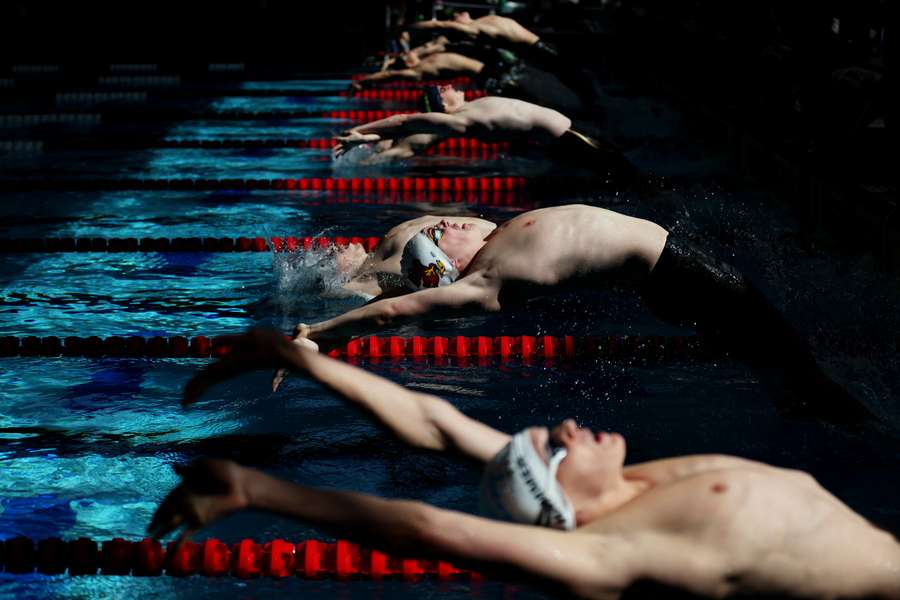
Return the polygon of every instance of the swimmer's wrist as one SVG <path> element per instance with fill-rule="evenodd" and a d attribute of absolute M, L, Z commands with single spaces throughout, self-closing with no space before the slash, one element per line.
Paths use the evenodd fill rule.
<path fill-rule="evenodd" d="M 238 496 L 242 501 L 242 505 L 237 507 L 236 510 L 243 510 L 253 508 L 258 506 L 257 499 L 260 493 L 260 489 L 264 484 L 263 478 L 265 474 L 255 469 L 238 465 L 237 464 L 238 472 L 237 482 L 238 486 Z"/>

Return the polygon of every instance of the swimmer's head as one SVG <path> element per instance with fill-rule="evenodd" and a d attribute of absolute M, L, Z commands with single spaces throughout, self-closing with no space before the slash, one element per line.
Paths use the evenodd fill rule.
<path fill-rule="evenodd" d="M 459 11 L 454 13 L 453 19 L 455 22 L 467 24 L 471 23 L 474 21 L 471 17 L 467 11 Z"/>
<path fill-rule="evenodd" d="M 453 283 L 459 277 L 459 272 L 450 257 L 440 249 L 434 238 L 420 232 L 413 236 L 405 245 L 401 259 L 401 270 L 406 286 L 414 290 L 437 287 Z"/>
<path fill-rule="evenodd" d="M 423 90 L 423 94 L 419 100 L 419 112 L 436 112 L 453 113 L 464 105 L 466 101 L 464 92 L 455 88 L 451 85 L 441 85 L 437 86 L 428 86 Z"/>
<path fill-rule="evenodd" d="M 425 113 L 438 112 L 442 113 L 446 111 L 439 89 L 440 86 L 430 85 L 424 87 L 423 92 L 419 99 L 418 106 L 419 112 Z"/>
<path fill-rule="evenodd" d="M 487 464 L 482 482 L 481 493 L 482 508 L 488 516 L 525 523 L 542 524 L 559 528 L 572 528 L 577 523 L 591 520 L 592 507 L 597 500 L 624 485 L 623 470 L 626 448 L 624 439 L 620 434 L 604 432 L 593 433 L 590 429 L 578 427 L 570 418 L 551 430 L 534 427 L 521 432 Z"/>
<path fill-rule="evenodd" d="M 532 429 L 526 429 L 514 435 L 508 444 L 486 464 L 482 478 L 480 490 L 480 510 L 487 517 L 526 524 L 539 525 L 558 529 L 569 530 L 576 528 L 575 510 L 556 477 L 558 468 L 567 455 L 567 449 L 560 447 L 552 447 L 548 444 L 543 451 L 538 451 L 533 440 Z"/>
<path fill-rule="evenodd" d="M 408 242 L 404 250 L 404 256 L 422 254 L 422 248 L 426 247 L 440 253 L 448 260 L 450 265 L 457 273 L 454 279 L 467 268 L 473 258 L 484 245 L 484 230 L 469 223 L 459 223 L 445 218 L 433 225 L 424 228 Z"/>

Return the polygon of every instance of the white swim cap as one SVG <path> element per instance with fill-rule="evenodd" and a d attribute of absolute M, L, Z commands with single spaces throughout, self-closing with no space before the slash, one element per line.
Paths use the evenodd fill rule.
<path fill-rule="evenodd" d="M 459 277 L 459 271 L 454 267 L 450 258 L 426 235 L 420 232 L 411 238 L 404 248 L 401 260 L 401 269 L 406 285 L 415 290 L 426 288 L 432 288 L 453 283 Z"/>
<path fill-rule="evenodd" d="M 493 518 L 566 530 L 575 529 L 575 512 L 556 478 L 557 468 L 567 454 L 564 448 L 555 449 L 548 463 L 543 460 L 534 446 L 528 429 L 515 434 L 509 443 L 486 464 L 481 483 L 480 494 L 481 513 Z"/>

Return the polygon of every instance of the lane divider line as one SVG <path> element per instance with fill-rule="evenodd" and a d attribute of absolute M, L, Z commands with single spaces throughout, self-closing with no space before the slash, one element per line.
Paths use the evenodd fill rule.
<path fill-rule="evenodd" d="M 43 574 L 98 575 L 170 576 L 181 577 L 195 575 L 213 577 L 231 575 L 245 580 L 264 576 L 280 579 L 292 576 L 307 578 L 329 577 L 338 579 L 398 577 L 412 582 L 426 577 L 444 580 L 462 578 L 477 582 L 483 579 L 479 573 L 458 568 L 446 561 L 393 556 L 346 541 L 326 542 L 310 539 L 293 543 L 280 539 L 259 543 L 247 538 L 231 545 L 214 538 L 200 542 L 186 541 L 179 547 L 172 541 L 165 547 L 158 541 L 148 538 L 136 542 L 118 538 L 100 542 L 84 537 L 67 541 L 57 538 L 45 538 L 36 542 L 26 536 L 0 541 L 0 566 L 5 567 L 5 573 L 27 575 L 36 571 Z"/>
<path fill-rule="evenodd" d="M 397 192 L 447 192 L 458 193 L 494 191 L 520 191 L 526 189 L 526 177 L 394 177 L 358 178 L 320 178 L 233 179 L 145 178 L 42 178 L 0 179 L 0 190 L 23 190 L 27 191 L 46 190 L 132 190 L 136 189 L 203 190 L 235 189 L 336 191 L 374 193 Z"/>
<path fill-rule="evenodd" d="M 16 150 L 11 144 L 16 144 L 20 146 L 41 144 L 41 148 L 53 151 L 65 150 L 140 149 L 173 148 L 208 149 L 236 149 L 285 148 L 330 150 L 337 144 L 333 138 L 284 138 L 264 139 L 260 138 L 232 139 L 168 138 L 156 136 L 143 138 L 131 136 L 129 137 L 65 138 L 52 139 L 0 141 L 0 149 L 5 144 L 9 146 L 8 151 Z M 425 155 L 447 155 L 477 158 L 482 154 L 484 158 L 495 157 L 498 152 L 507 152 L 511 145 L 507 142 L 483 142 L 475 139 L 463 138 L 451 138 L 427 149 Z"/>
<path fill-rule="evenodd" d="M 284 236 L 267 238 L 259 237 L 216 238 L 212 237 L 169 238 L 114 238 L 92 237 L 70 238 L 10 238 L 0 239 L 0 253 L 57 253 L 80 252 L 265 252 L 288 252 L 360 244 L 370 253 L 380 241 L 380 237 L 312 237 Z"/>
<path fill-rule="evenodd" d="M 465 364 L 470 360 L 522 360 L 592 358 L 609 359 L 634 358 L 667 359 L 704 358 L 715 356 L 717 352 L 696 335 L 678 336 L 610 335 L 600 336 L 521 336 L 432 336 L 428 337 L 372 336 L 354 339 L 328 352 L 329 356 L 348 360 L 411 359 L 453 360 Z M 232 352 L 226 338 L 201 336 L 144 337 L 140 336 L 82 337 L 34 336 L 0 336 L 0 357 L 27 357 L 210 358 L 220 358 Z"/>

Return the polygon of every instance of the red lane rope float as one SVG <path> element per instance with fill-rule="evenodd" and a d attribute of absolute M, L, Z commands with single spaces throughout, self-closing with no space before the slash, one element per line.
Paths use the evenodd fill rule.
<path fill-rule="evenodd" d="M 465 76 L 456 77 L 456 78 L 422 81 L 398 80 L 400 81 L 381 81 L 376 84 L 379 88 L 408 89 L 420 88 L 433 85 L 453 85 L 454 87 L 469 86 L 473 84 L 472 78 Z M 371 75 L 371 73 L 360 73 L 351 76 L 352 81 L 360 81 Z"/>
<path fill-rule="evenodd" d="M 100 179 L 78 178 L 50 178 L 6 179 L 0 180 L 0 190 L 132 190 L 136 189 L 201 190 L 220 190 L 224 189 L 247 190 L 299 190 L 365 193 L 408 192 L 422 193 L 441 192 L 460 194 L 475 192 L 508 192 L 525 190 L 527 186 L 525 177 L 408 177 L 380 178 L 308 178 L 266 179 L 206 179 L 110 178 Z"/>
<path fill-rule="evenodd" d="M 112 146 L 117 147 L 192 148 L 302 148 L 314 150 L 331 150 L 337 142 L 332 138 L 313 138 L 304 140 L 292 139 L 264 139 L 218 140 L 187 139 L 179 140 L 151 140 L 134 142 L 114 140 L 110 142 L 100 139 L 91 139 L 62 142 L 63 146 L 70 148 L 75 146 L 87 148 Z M 500 152 L 509 152 L 509 142 L 484 142 L 470 138 L 451 138 L 429 148 L 425 153 L 430 155 L 468 156 L 489 158 L 494 157 Z"/>
<path fill-rule="evenodd" d="M 158 541 L 147 538 L 137 542 L 116 538 L 100 542 L 86 538 L 65 541 L 59 538 L 46 538 L 37 542 L 24 536 L 0 541 L 0 563 L 9 574 L 28 574 L 36 571 L 45 574 L 159 576 L 164 574 L 179 577 L 195 575 L 212 577 L 230 575 L 244 579 L 250 579 L 262 576 L 277 578 L 296 576 L 304 578 L 379 579 L 393 576 L 414 581 L 428 576 L 442 579 L 465 578 L 475 581 L 483 579 L 479 573 L 458 568 L 446 561 L 392 556 L 342 540 L 331 542 L 305 540 L 294 543 L 279 539 L 259 544 L 248 538 L 230 545 L 213 538 L 200 542 L 186 541 L 178 548 L 173 541 L 164 548 Z"/>
<path fill-rule="evenodd" d="M 329 247 L 333 245 L 344 246 L 351 244 L 360 244 L 370 253 L 382 238 L 376 237 L 310 237 L 284 236 L 267 238 L 257 237 L 219 238 L 206 237 L 176 238 L 104 238 L 100 237 L 82 238 L 16 238 L 0 239 L 0 253 L 46 253 L 69 252 L 268 252 L 290 252 Z"/>
<path fill-rule="evenodd" d="M 339 95 L 354 99 L 361 100 L 380 100 L 401 101 L 410 102 L 417 101 L 422 94 L 419 90 L 411 89 L 370 89 L 372 90 L 350 91 L 342 91 Z M 464 90 L 465 100 L 471 100 L 487 96 L 486 92 L 479 90 Z"/>
<path fill-rule="evenodd" d="M 609 336 L 480 336 L 426 337 L 372 336 L 356 339 L 327 353 L 331 356 L 347 360 L 414 359 L 455 360 L 464 365 L 472 358 L 479 361 L 496 360 L 543 360 L 585 358 L 621 358 L 676 359 L 710 357 L 714 352 L 696 336 Z M 217 358 L 229 355 L 231 348 L 222 337 L 199 336 L 190 338 L 182 336 L 165 337 L 115 336 L 105 338 L 70 336 L 62 339 L 56 336 L 0 337 L 0 357 L 96 357 Z"/>
<path fill-rule="evenodd" d="M 324 118 L 348 120 L 359 122 L 369 122 L 382 119 L 399 114 L 411 114 L 411 111 L 387 110 L 338 110 L 336 111 L 328 111 L 320 113 L 317 116 Z"/>
<path fill-rule="evenodd" d="M 292 139 L 288 138 L 276 139 L 167 139 L 156 137 L 143 139 L 131 137 L 129 138 L 88 138 L 60 140 L 17 142 L 21 144 L 40 144 L 51 149 L 63 149 L 174 148 L 228 149 L 287 148 L 330 150 L 336 145 L 336 140 L 329 138 Z M 450 138 L 426 150 L 427 155 L 482 156 L 486 158 L 496 156 L 498 152 L 507 152 L 510 146 L 508 142 L 485 142 L 468 138 Z"/>

